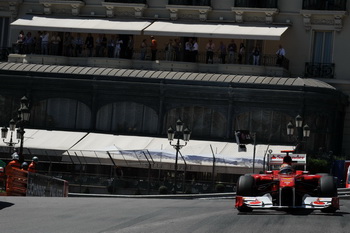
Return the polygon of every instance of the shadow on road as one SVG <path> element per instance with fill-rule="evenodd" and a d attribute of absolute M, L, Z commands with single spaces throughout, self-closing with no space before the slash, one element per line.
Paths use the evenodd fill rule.
<path fill-rule="evenodd" d="M 4 209 L 5 208 L 11 207 L 11 206 L 15 204 L 7 202 L 1 202 L 0 200 L 0 210 Z"/>
<path fill-rule="evenodd" d="M 348 212 L 344 212 L 338 211 L 334 213 L 324 213 L 318 210 L 264 210 L 266 211 L 253 210 L 255 211 L 242 213 L 238 212 L 238 215 L 317 215 L 341 217 L 345 215 L 349 215 L 350 213 Z"/>

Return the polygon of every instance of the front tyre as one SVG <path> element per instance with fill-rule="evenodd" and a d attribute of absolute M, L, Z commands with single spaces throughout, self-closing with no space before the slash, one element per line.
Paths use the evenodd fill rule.
<path fill-rule="evenodd" d="M 337 190 L 336 183 L 333 176 L 322 176 L 319 181 L 319 187 L 320 197 L 336 197 L 337 195 Z"/>
<path fill-rule="evenodd" d="M 240 176 L 239 181 L 238 179 L 237 191 L 237 195 L 240 196 L 254 196 L 254 184 L 255 182 L 254 177 L 248 175 L 246 176 Z"/>

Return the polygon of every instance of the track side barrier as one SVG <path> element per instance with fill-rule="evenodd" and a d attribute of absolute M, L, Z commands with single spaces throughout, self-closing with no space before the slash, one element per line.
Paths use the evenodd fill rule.
<path fill-rule="evenodd" d="M 68 197 L 68 182 L 64 180 L 39 174 L 35 173 L 30 173 L 29 171 L 28 178 L 27 189 L 26 196 L 36 196 L 57 197 Z"/>
<path fill-rule="evenodd" d="M 6 196 L 35 196 L 58 197 L 68 197 L 68 182 L 64 180 L 52 177 L 17 169 L 13 168 L 6 172 L 7 176 L 6 191 Z"/>
<path fill-rule="evenodd" d="M 28 173 L 29 172 L 21 170 L 14 168 L 13 168 L 6 172 L 7 177 L 6 192 L 7 197 L 8 196 L 26 196 L 27 181 Z"/>

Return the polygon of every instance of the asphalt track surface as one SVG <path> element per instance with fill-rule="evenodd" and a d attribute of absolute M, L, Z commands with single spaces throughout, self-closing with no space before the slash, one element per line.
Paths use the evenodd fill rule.
<path fill-rule="evenodd" d="M 228 232 L 247 233 L 263 232 L 272 233 L 350 233 L 350 199 L 341 199 L 341 210 L 333 214 L 325 214 L 319 211 L 308 212 L 304 211 L 288 212 L 271 210 L 257 211 L 247 214 L 240 214 L 234 207 L 234 199 L 193 199 L 189 200 L 179 199 L 157 199 L 135 198 L 93 198 L 71 197 L 67 198 L 31 197 L 0 197 L 0 233 L 7 233 L 79 233 L 83 232 L 92 233 L 98 232 L 115 233 L 207 233 L 224 233 Z"/>

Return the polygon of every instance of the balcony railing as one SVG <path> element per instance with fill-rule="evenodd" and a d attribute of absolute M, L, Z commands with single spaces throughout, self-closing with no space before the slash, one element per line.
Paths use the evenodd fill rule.
<path fill-rule="evenodd" d="M 199 6 L 211 6 L 211 0 L 168 0 L 168 5 L 182 5 Z"/>
<path fill-rule="evenodd" d="M 267 0 L 263 1 L 257 0 L 236 0 L 235 3 L 235 7 L 241 7 L 258 8 L 278 8 L 278 0 Z"/>
<path fill-rule="evenodd" d="M 312 78 L 327 78 L 331 79 L 334 78 L 334 74 L 335 64 L 333 63 L 308 63 L 308 61 L 305 65 L 305 77 Z"/>
<path fill-rule="evenodd" d="M 306 10 L 320 10 L 339 11 L 346 11 L 346 8 L 347 0 L 303 0 L 303 9 Z"/>
<path fill-rule="evenodd" d="M 143 4 L 147 4 L 147 0 L 103 0 L 106 2 L 122 3 L 130 3 Z"/>

